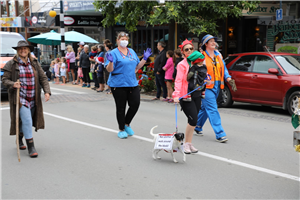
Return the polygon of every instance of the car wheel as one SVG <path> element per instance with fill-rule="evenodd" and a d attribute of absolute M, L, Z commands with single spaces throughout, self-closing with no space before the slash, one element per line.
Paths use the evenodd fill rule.
<path fill-rule="evenodd" d="M 231 107 L 233 103 L 232 96 L 230 91 L 228 87 L 226 85 L 223 90 L 219 91 L 222 92 L 223 96 L 223 103 L 219 104 L 220 107 Z"/>
<path fill-rule="evenodd" d="M 289 97 L 288 101 L 287 108 L 291 116 L 292 114 L 293 116 L 294 111 L 297 109 L 298 105 L 298 98 L 300 98 L 300 91 L 295 91 L 297 92 L 293 92 Z"/>

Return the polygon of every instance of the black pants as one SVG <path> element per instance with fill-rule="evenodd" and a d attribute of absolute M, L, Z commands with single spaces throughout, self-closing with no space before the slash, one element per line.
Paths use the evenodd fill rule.
<path fill-rule="evenodd" d="M 95 84 L 95 87 L 98 88 L 99 88 L 99 84 L 97 76 L 97 73 L 95 72 L 91 73 L 93 74 L 93 80 Z"/>
<path fill-rule="evenodd" d="M 160 98 L 161 94 L 161 86 L 163 89 L 163 98 L 166 98 L 167 96 L 167 88 L 165 82 L 165 78 L 164 80 L 165 73 L 161 73 L 159 74 L 155 74 L 156 82 L 157 89 L 157 93 L 156 97 L 159 98 Z"/>
<path fill-rule="evenodd" d="M 201 107 L 201 96 L 196 96 L 198 97 L 192 97 L 192 101 L 183 101 L 183 99 L 180 100 L 180 104 L 182 108 L 183 112 L 184 112 L 188 119 L 188 124 L 192 126 L 196 126 L 198 117 L 198 114 Z"/>
<path fill-rule="evenodd" d="M 140 104 L 140 92 L 139 87 L 119 87 L 115 88 L 111 88 L 113 96 L 115 101 L 116 107 L 116 111 L 117 119 L 119 127 L 119 130 L 124 130 L 125 126 L 125 124 L 130 124 L 132 120 L 137 112 Z M 129 108 L 126 114 L 125 115 L 126 109 L 126 105 L 128 101 Z"/>
<path fill-rule="evenodd" d="M 83 74 L 83 81 L 86 83 L 90 84 L 91 81 L 90 80 L 89 74 L 90 70 L 90 67 L 86 68 L 82 68 Z"/>

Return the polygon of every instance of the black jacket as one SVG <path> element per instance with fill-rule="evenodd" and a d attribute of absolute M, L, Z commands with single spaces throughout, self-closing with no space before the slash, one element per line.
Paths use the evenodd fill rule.
<path fill-rule="evenodd" d="M 90 66 L 89 53 L 85 53 L 84 50 L 82 53 L 81 51 L 80 58 L 80 65 L 79 67 L 85 68 L 89 68 Z"/>
<path fill-rule="evenodd" d="M 174 81 L 176 79 L 177 71 L 177 67 L 178 63 L 182 61 L 184 59 L 181 57 L 177 58 L 176 59 L 174 68 L 173 77 Z"/>
<path fill-rule="evenodd" d="M 164 48 L 157 56 L 154 62 L 154 72 L 156 75 L 156 72 L 162 73 L 165 71 L 162 68 L 164 67 L 167 61 L 166 52 L 166 51 Z"/>

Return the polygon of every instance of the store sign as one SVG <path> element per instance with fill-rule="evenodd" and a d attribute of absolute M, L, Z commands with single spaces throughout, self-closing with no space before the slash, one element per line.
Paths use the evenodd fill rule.
<path fill-rule="evenodd" d="M 0 18 L 0 27 L 22 27 L 22 17 L 3 17 L 5 18 Z"/>
<path fill-rule="evenodd" d="M 103 18 L 104 17 L 98 16 L 79 16 L 76 15 L 72 16 L 65 16 L 64 18 L 64 22 L 65 26 L 95 26 L 99 27 L 102 26 L 101 20 L 102 22 Z M 56 25 L 59 26 L 60 22 L 58 17 L 56 20 Z"/>
<path fill-rule="evenodd" d="M 284 16 L 282 21 L 279 21 L 279 22 L 274 19 L 274 17 L 268 17 L 258 18 L 257 23 L 257 25 L 268 25 L 266 26 L 281 24 L 281 25 L 286 24 L 295 24 L 300 23 L 300 19 L 294 19 L 294 17 L 292 16 Z"/>
<path fill-rule="evenodd" d="M 64 24 L 66 25 L 70 25 L 74 24 L 75 21 L 74 18 L 67 16 L 65 17 L 64 18 Z"/>
<path fill-rule="evenodd" d="M 276 10 L 281 8 L 279 4 L 261 4 L 252 12 L 250 12 L 248 8 L 248 10 L 243 10 L 242 13 L 243 16 L 275 16 L 276 14 Z M 286 8 L 286 4 L 282 4 L 283 15 L 285 15 Z"/>
<path fill-rule="evenodd" d="M 296 24 L 278 24 L 273 26 L 272 29 L 271 35 L 274 36 L 275 36 L 279 33 L 284 33 L 282 38 L 280 38 L 284 41 L 294 40 L 298 40 L 300 37 L 300 23 Z"/>
<path fill-rule="evenodd" d="M 276 50 L 276 52 L 293 53 L 298 54 L 300 54 L 300 44 L 298 43 L 278 43 L 275 48 Z"/>
<path fill-rule="evenodd" d="M 27 17 L 24 18 L 24 26 L 27 27 L 47 27 L 54 26 L 55 24 L 55 18 L 50 17 L 48 13 L 49 12 L 40 12 L 36 13 L 32 13 L 31 16 Z"/>
<path fill-rule="evenodd" d="M 65 1 L 64 4 L 64 10 L 67 11 L 82 11 L 91 10 L 95 10 L 94 4 L 93 6 L 94 1 Z"/>

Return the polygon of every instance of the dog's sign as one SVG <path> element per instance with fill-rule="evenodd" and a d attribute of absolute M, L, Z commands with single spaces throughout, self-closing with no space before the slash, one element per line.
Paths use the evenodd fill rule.
<path fill-rule="evenodd" d="M 172 150 L 173 140 L 174 142 L 174 135 L 172 134 L 158 134 L 157 138 L 156 139 L 154 149 L 161 149 L 168 150 Z"/>

